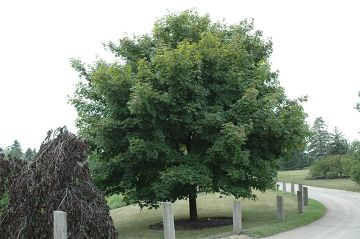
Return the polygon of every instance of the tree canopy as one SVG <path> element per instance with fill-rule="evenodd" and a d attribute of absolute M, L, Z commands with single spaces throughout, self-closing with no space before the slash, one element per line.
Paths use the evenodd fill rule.
<path fill-rule="evenodd" d="M 24 159 L 27 160 L 34 160 L 36 156 L 37 152 L 36 154 L 36 149 L 33 149 L 33 150 L 29 148 L 27 148 L 26 152 L 25 150 Z"/>
<path fill-rule="evenodd" d="M 322 117 L 317 117 L 315 120 L 311 129 L 311 135 L 308 148 L 310 160 L 313 162 L 318 160 L 327 155 L 328 155 L 328 147 L 330 142 L 331 136 L 327 129 L 327 125 Z"/>
<path fill-rule="evenodd" d="M 349 144 L 348 142 L 342 133 L 335 127 L 330 139 L 328 153 L 331 155 L 343 155 L 348 153 L 349 149 Z"/>
<path fill-rule="evenodd" d="M 24 155 L 22 151 L 21 145 L 18 140 L 14 140 L 13 144 L 10 146 L 5 148 L 5 155 L 9 158 L 13 158 L 22 159 Z"/>
<path fill-rule="evenodd" d="M 280 170 L 291 170 L 302 169 L 305 167 L 310 165 L 310 162 L 308 154 L 305 151 L 305 145 L 303 148 L 295 149 L 288 155 L 279 159 L 279 164 Z"/>
<path fill-rule="evenodd" d="M 196 188 L 200 187 L 208 192 L 218 192 L 241 198 L 254 198 L 253 189 L 264 191 L 274 186 L 276 174 L 276 159 L 303 145 L 308 131 L 304 121 L 306 116 L 298 100 L 288 100 L 278 80 L 278 73 L 271 70 L 269 59 L 272 52 L 272 42 L 262 36 L 262 32 L 255 30 L 251 21 L 244 21 L 234 25 L 211 22 L 209 16 L 201 16 L 197 12 L 190 10 L 175 14 L 170 14 L 156 21 L 151 34 L 121 38 L 118 43 L 111 42 L 105 45 L 117 57 L 117 61 L 110 63 L 99 60 L 89 66 L 73 58 L 72 65 L 83 79 L 78 84 L 71 102 L 78 111 L 77 126 L 82 137 L 88 141 L 92 148 L 91 163 L 94 177 L 98 185 L 108 193 L 122 193 L 129 202 L 150 207 L 157 207 L 161 201 L 172 201 L 189 198 L 191 219 L 196 221 Z"/>

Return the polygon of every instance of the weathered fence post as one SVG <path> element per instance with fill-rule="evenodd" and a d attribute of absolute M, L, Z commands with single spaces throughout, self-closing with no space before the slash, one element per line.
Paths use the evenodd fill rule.
<path fill-rule="evenodd" d="M 283 182 L 283 191 L 286 192 L 286 182 Z"/>
<path fill-rule="evenodd" d="M 233 233 L 236 234 L 241 234 L 242 230 L 242 219 L 241 210 L 241 206 L 239 201 L 234 201 L 233 208 Z"/>
<path fill-rule="evenodd" d="M 61 211 L 55 211 L 53 212 L 54 228 L 54 239 L 67 239 L 67 228 L 66 213 Z"/>
<path fill-rule="evenodd" d="M 303 194 L 304 202 L 304 206 L 308 206 L 308 187 L 303 187 Z"/>
<path fill-rule="evenodd" d="M 301 191 L 297 191 L 297 195 L 298 207 L 298 211 L 299 213 L 303 213 L 304 211 L 304 205 L 303 196 L 303 192 Z"/>
<path fill-rule="evenodd" d="M 302 184 L 298 184 L 298 191 L 301 191 L 302 193 L 303 189 L 303 185 Z"/>
<path fill-rule="evenodd" d="M 293 182 L 291 182 L 291 191 L 292 195 L 295 195 L 295 187 Z"/>
<path fill-rule="evenodd" d="M 284 211 L 284 201 L 283 196 L 276 196 L 277 206 L 277 220 L 279 221 L 283 221 L 285 220 Z"/>
<path fill-rule="evenodd" d="M 163 204 L 162 202 L 163 216 L 163 220 L 164 234 L 164 238 L 167 239 L 175 239 L 175 235 L 174 218 L 172 208 L 172 204 L 169 202 L 164 202 Z"/>

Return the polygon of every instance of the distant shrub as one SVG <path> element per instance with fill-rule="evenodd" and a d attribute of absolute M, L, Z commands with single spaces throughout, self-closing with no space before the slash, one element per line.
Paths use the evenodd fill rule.
<path fill-rule="evenodd" d="M 126 206 L 127 204 L 124 202 L 123 197 L 123 196 L 119 194 L 115 194 L 113 195 L 112 195 L 106 198 L 108 206 L 111 208 L 109 209 L 114 209 Z"/>
<path fill-rule="evenodd" d="M 354 164 L 354 159 L 352 157 L 348 156 L 342 156 L 341 163 L 344 175 L 345 176 L 351 176 L 351 174 Z"/>
<path fill-rule="evenodd" d="M 355 182 L 360 185 L 360 142 L 358 141 L 354 141 L 356 142 L 353 142 L 350 148 L 351 150 L 350 152 L 353 158 L 352 163 L 350 167 L 350 173 L 351 179 Z"/>
<path fill-rule="evenodd" d="M 328 156 L 315 162 L 312 166 L 310 170 L 310 178 L 314 179 L 325 178 L 349 177 L 352 169 L 352 158 L 346 155 L 334 155 L 332 156 Z"/>
<path fill-rule="evenodd" d="M 351 169 L 351 173 L 350 175 L 352 180 L 358 184 L 360 184 L 360 161 L 356 160 L 353 160 L 353 163 Z"/>

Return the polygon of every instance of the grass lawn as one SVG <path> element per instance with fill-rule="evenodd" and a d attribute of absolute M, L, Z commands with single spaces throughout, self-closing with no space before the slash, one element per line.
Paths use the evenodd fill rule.
<path fill-rule="evenodd" d="M 309 169 L 305 169 L 303 170 L 278 171 L 278 180 L 281 181 L 298 183 L 310 186 L 322 187 L 327 188 L 338 189 L 357 192 L 360 192 L 360 187 L 359 185 L 348 178 L 330 179 L 307 179 L 307 178 L 309 174 Z"/>
<path fill-rule="evenodd" d="M 246 232 L 259 236 L 269 235 L 288 230 L 307 224 L 320 218 L 324 215 L 326 210 L 323 205 L 313 200 L 309 200 L 309 206 L 305 208 L 305 213 L 301 215 L 297 213 L 297 205 L 296 198 L 288 194 L 284 194 L 281 192 L 270 191 L 266 193 L 258 193 L 258 201 L 247 200 L 241 201 L 243 217 L 243 226 Z M 148 225 L 163 221 L 161 209 L 155 210 L 144 209 L 140 211 L 139 207 L 135 206 L 126 206 L 111 211 L 115 226 L 119 233 L 120 238 L 163 238 L 163 230 L 156 231 L 148 229 Z M 219 198 L 218 194 L 203 194 L 199 194 L 197 202 L 199 217 L 232 217 L 232 211 L 233 197 L 227 197 Z M 224 226 L 216 228 L 197 230 L 176 230 L 176 236 L 178 239 L 185 238 L 201 238 L 231 233 L 233 226 Z M 286 222 L 277 222 L 276 219 L 275 199 L 276 195 L 284 195 Z M 176 202 L 173 206 L 175 219 L 188 218 L 188 202 L 184 200 Z"/>

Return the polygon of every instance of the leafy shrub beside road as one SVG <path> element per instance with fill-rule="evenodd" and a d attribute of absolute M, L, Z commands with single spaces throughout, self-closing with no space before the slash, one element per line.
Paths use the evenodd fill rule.
<path fill-rule="evenodd" d="M 353 159 L 350 165 L 349 164 L 351 180 L 352 179 L 355 182 L 360 185 L 360 141 L 355 141 L 351 144 L 350 149 L 350 154 L 351 154 Z"/>
<path fill-rule="evenodd" d="M 349 177 L 353 168 L 353 160 L 351 156 L 345 155 L 331 155 L 333 156 L 328 156 L 315 162 L 312 166 L 310 170 L 310 178 L 315 179 L 326 178 L 331 179 L 329 178 Z"/>
<path fill-rule="evenodd" d="M 339 178 L 350 177 L 352 181 L 353 181 L 360 185 L 360 158 L 358 152 L 345 155 L 334 155 L 325 157 L 313 163 L 310 169 L 309 176 L 312 179 L 328 179 Z"/>

